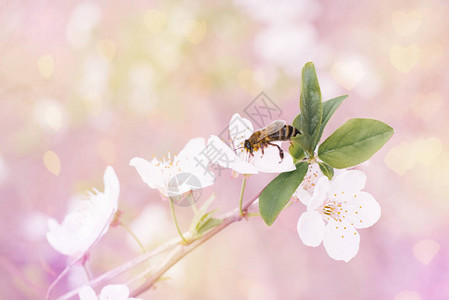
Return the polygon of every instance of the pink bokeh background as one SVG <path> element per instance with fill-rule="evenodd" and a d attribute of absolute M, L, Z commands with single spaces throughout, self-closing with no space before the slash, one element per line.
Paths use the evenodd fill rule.
<path fill-rule="evenodd" d="M 170 218 L 168 203 L 161 201 L 157 191 L 148 188 L 128 163 L 135 156 L 147 158 L 177 153 L 190 138 L 221 133 L 234 113 L 241 113 L 262 90 L 282 109 L 281 118 L 290 122 L 298 112 L 300 69 L 309 60 L 316 65 L 324 100 L 344 94 L 350 95 L 331 120 L 323 136 L 327 136 L 349 118 L 364 117 L 382 120 L 396 129 L 394 136 L 371 160 L 359 167 L 368 175 L 367 191 L 373 194 L 382 207 L 382 217 L 375 226 L 362 230 L 359 254 L 349 263 L 337 262 L 328 257 L 323 247 L 311 248 L 303 245 L 296 232 L 296 222 L 305 208 L 298 203 L 287 208 L 272 227 L 267 227 L 259 217 L 233 225 L 188 256 L 168 273 L 171 279 L 159 282 L 156 288 L 143 295 L 143 299 L 449 299 L 448 215 L 449 173 L 448 128 L 449 124 L 448 28 L 449 2 L 433 0 L 394 1 L 246 1 L 242 0 L 198 2 L 182 1 L 16 1 L 1 3 L 0 16 L 0 271 L 0 299 L 41 299 L 48 286 L 69 261 L 49 246 L 45 237 L 49 216 L 61 221 L 69 210 L 92 186 L 102 190 L 102 176 L 107 165 L 113 165 L 121 184 L 119 204 L 123 217 L 149 249 L 177 235 Z M 138 255 L 139 249 L 122 228 L 113 228 L 93 250 L 90 261 L 91 273 L 98 275 Z M 237 206 L 241 179 L 231 178 L 229 170 L 218 176 L 215 186 L 204 189 L 201 201 L 214 192 L 218 195 L 214 205 L 223 214 Z M 56 296 L 82 284 L 87 280 L 80 269 L 75 268 L 55 289 Z M 245 197 L 255 195 L 274 175 L 260 175 L 249 178 Z M 188 208 L 177 208 L 181 226 L 187 230 L 192 211 Z"/>

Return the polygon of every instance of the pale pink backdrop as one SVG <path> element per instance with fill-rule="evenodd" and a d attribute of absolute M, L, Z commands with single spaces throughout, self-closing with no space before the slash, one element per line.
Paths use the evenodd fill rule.
<path fill-rule="evenodd" d="M 40 299 L 48 286 L 69 261 L 49 246 L 45 238 L 48 216 L 61 221 L 67 212 L 92 186 L 102 190 L 102 176 L 107 165 L 113 165 L 122 184 L 118 208 L 124 212 L 123 220 L 131 225 L 149 248 L 177 235 L 170 219 L 168 205 L 141 181 L 129 160 L 135 156 L 147 158 L 177 153 L 190 138 L 221 133 L 235 111 L 244 115 L 244 108 L 263 90 L 282 110 L 281 118 L 290 122 L 298 112 L 300 69 L 308 61 L 315 62 L 324 100 L 343 94 L 350 94 L 330 122 L 324 136 L 353 116 L 380 119 L 395 128 L 395 136 L 370 161 L 360 167 L 368 176 L 367 189 L 382 206 L 382 218 L 375 226 L 361 231 L 360 252 L 350 263 L 336 262 L 329 258 L 323 247 L 311 248 L 302 245 L 296 231 L 296 222 L 304 207 L 299 204 L 290 206 L 270 229 L 259 218 L 233 225 L 191 254 L 168 274 L 171 279 L 158 282 L 157 288 L 143 295 L 144 299 L 449 299 L 448 215 L 449 173 L 448 129 L 449 123 L 448 26 L 449 4 L 445 1 L 311 1 L 126 1 L 13 1 L 0 4 L 0 299 Z M 93 250 L 89 266 L 95 276 L 139 254 L 139 250 L 122 228 L 113 228 Z M 234 180 L 226 170 L 218 177 L 215 186 L 204 189 L 202 201 L 213 192 L 217 193 L 216 207 L 223 213 L 237 206 L 241 178 Z M 85 282 L 83 271 L 75 268 L 56 288 L 55 294 L 60 294 Z M 274 176 L 261 175 L 249 179 L 246 197 L 252 197 Z M 190 208 L 177 208 L 181 226 L 187 230 L 191 212 Z"/>

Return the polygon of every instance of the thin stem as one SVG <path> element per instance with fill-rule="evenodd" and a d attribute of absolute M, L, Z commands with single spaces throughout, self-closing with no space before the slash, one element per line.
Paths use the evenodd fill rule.
<path fill-rule="evenodd" d="M 133 292 L 133 296 L 139 295 L 150 289 L 169 268 L 189 253 L 228 226 L 243 219 L 243 217 L 240 213 L 240 208 L 235 208 L 237 209 L 219 218 L 224 219 L 220 225 L 211 229 L 203 235 L 191 241 L 191 244 L 182 243 L 181 237 L 176 237 L 153 250 L 142 254 L 134 259 L 119 266 L 114 269 L 103 274 L 87 283 L 87 284 L 94 288 L 103 285 L 122 274 L 144 263 L 151 258 L 162 253 L 170 250 L 171 253 L 165 263 L 155 270 L 154 269 L 144 272 L 136 277 L 132 282 L 136 282 L 140 278 L 145 277 L 151 272 L 151 277 Z M 77 295 L 82 287 L 78 287 L 57 298 L 59 300 L 67 300 Z M 252 204 L 258 199 L 260 192 L 242 206 L 243 212 L 247 212 Z M 191 234 L 186 231 L 185 235 Z"/>
<path fill-rule="evenodd" d="M 187 241 L 184 237 L 182 233 L 178 224 L 175 212 L 173 201 L 172 199 L 169 199 L 171 210 L 172 215 L 173 219 L 174 222 L 179 235 L 186 244 L 187 242 Z"/>
<path fill-rule="evenodd" d="M 47 290 L 46 296 L 45 299 L 48 300 L 51 298 L 51 295 L 54 288 L 65 275 L 69 270 L 72 266 L 82 261 L 87 259 L 87 256 L 91 249 L 98 243 L 102 236 L 102 234 L 101 233 L 105 231 L 110 225 L 111 221 L 113 220 L 114 214 L 113 212 L 109 217 L 102 230 L 95 240 L 89 247 L 85 252 L 85 253 L 71 262 L 57 277 L 50 285 Z"/>
<path fill-rule="evenodd" d="M 58 276 L 50 285 L 47 291 L 45 300 L 49 300 L 50 299 L 53 289 L 56 285 L 65 275 L 69 271 L 71 267 L 83 259 L 83 256 L 81 256 L 73 261 L 68 265 L 66 267 Z"/>
<path fill-rule="evenodd" d="M 131 293 L 132 298 L 140 295 L 152 287 L 157 280 L 168 270 L 180 260 L 188 254 L 231 224 L 235 222 L 241 221 L 244 217 L 240 212 L 240 208 L 234 211 L 234 212 L 227 215 L 223 218 L 223 222 L 219 225 L 207 232 L 199 238 L 186 245 L 178 244 L 175 249 L 173 249 L 172 255 L 167 258 L 162 265 L 159 270 L 152 274 L 149 280 Z M 242 208 L 243 212 L 247 212 L 249 208 L 253 203 L 259 196 L 259 194 L 245 204 Z M 143 277 L 146 273 L 140 275 Z"/>
<path fill-rule="evenodd" d="M 239 204 L 240 215 L 243 216 L 243 211 L 242 207 L 243 203 L 243 199 L 246 183 L 246 179 L 247 179 L 244 174 L 243 177 L 242 186 L 241 188 Z"/>
<path fill-rule="evenodd" d="M 121 221 L 120 220 L 120 225 L 129 233 L 138 244 L 143 252 L 144 252 L 145 254 L 146 250 L 142 243 L 141 242 L 132 230 L 125 224 Z"/>
<path fill-rule="evenodd" d="M 116 268 L 103 274 L 85 284 L 94 288 L 101 285 L 104 285 L 112 279 L 117 277 L 126 272 L 137 266 L 146 262 L 151 258 L 156 256 L 178 245 L 181 241 L 179 237 L 177 237 L 161 245 L 155 249 L 149 252 L 141 254 L 137 257 L 131 261 L 127 262 Z M 79 293 L 82 287 L 80 287 L 66 293 L 56 299 L 61 300 L 65 300 L 69 299 L 73 297 Z"/>

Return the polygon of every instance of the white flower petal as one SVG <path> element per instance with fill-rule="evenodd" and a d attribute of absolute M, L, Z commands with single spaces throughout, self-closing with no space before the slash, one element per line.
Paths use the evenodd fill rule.
<path fill-rule="evenodd" d="M 204 188 L 213 185 L 215 181 L 215 177 L 214 174 L 210 173 L 196 173 L 195 176 L 199 179 L 200 183 L 199 188 Z M 195 189 L 193 184 L 192 186 L 193 188 L 191 189 Z"/>
<path fill-rule="evenodd" d="M 252 162 L 257 169 L 261 172 L 270 173 L 280 173 L 285 172 L 292 171 L 296 169 L 294 162 L 293 164 L 293 159 L 290 154 L 284 151 L 284 158 L 282 162 L 279 154 L 279 150 L 274 146 L 270 146 L 264 149 L 264 154 L 262 155 L 261 151 L 254 152 L 254 158 Z"/>
<path fill-rule="evenodd" d="M 305 205 L 308 206 L 311 202 L 312 196 L 300 186 L 296 191 L 294 195 L 297 199 Z"/>
<path fill-rule="evenodd" d="M 189 173 L 186 173 L 182 176 L 174 177 L 168 189 L 168 195 L 171 197 L 184 194 L 192 190 L 196 190 L 200 189 L 204 187 L 199 180 L 199 178 L 193 174 Z"/>
<path fill-rule="evenodd" d="M 258 174 L 259 172 L 253 165 L 247 162 L 241 161 L 237 162 L 235 162 L 230 164 L 230 167 L 235 171 L 241 174 L 249 174 L 247 175 L 254 174 Z"/>
<path fill-rule="evenodd" d="M 89 286 L 83 286 L 80 291 L 78 295 L 80 300 L 98 300 L 98 298 L 93 288 Z"/>
<path fill-rule="evenodd" d="M 284 152 L 285 156 L 282 162 L 277 148 L 273 146 L 267 147 L 263 156 L 261 151 L 257 151 L 252 157 L 247 150 L 243 149 L 244 141 L 252 135 L 253 129 L 251 122 L 238 114 L 234 114 L 229 124 L 229 134 L 232 142 L 232 146 L 236 149 L 231 149 L 216 136 L 211 136 L 208 142 L 208 145 L 221 149 L 226 160 L 211 159 L 214 163 L 218 163 L 220 166 L 232 168 L 235 172 L 243 174 L 257 174 L 258 172 L 275 173 L 285 172 L 295 170 L 293 159 L 288 152 Z M 276 142 L 279 146 L 282 142 Z"/>
<path fill-rule="evenodd" d="M 338 175 L 333 178 L 331 182 L 331 186 L 330 193 L 340 195 L 342 191 L 347 194 L 352 194 L 356 193 L 360 191 L 365 187 L 366 181 L 366 175 L 362 171 L 354 170 L 347 170 L 349 171 L 342 172 Z"/>
<path fill-rule="evenodd" d="M 316 185 L 318 180 L 323 176 L 323 174 L 320 169 L 318 163 L 311 163 L 313 164 L 309 164 L 307 173 L 306 174 L 300 186 L 301 187 L 311 195 L 313 194 Z"/>
<path fill-rule="evenodd" d="M 327 177 L 324 176 L 319 179 L 315 188 L 314 191 L 313 195 L 308 206 L 308 210 L 312 210 L 316 209 L 321 206 L 326 199 L 329 190 L 330 184 L 330 183 Z"/>
<path fill-rule="evenodd" d="M 120 189 L 118 177 L 111 166 L 108 166 L 105 172 L 104 177 L 104 183 L 105 189 L 104 193 L 107 199 L 110 199 L 112 206 L 116 211 L 118 207 L 118 200 Z"/>
<path fill-rule="evenodd" d="M 150 162 L 138 157 L 132 159 L 130 165 L 135 167 L 144 182 L 151 188 L 158 189 L 162 196 L 166 197 L 184 193 L 190 190 L 202 188 L 212 185 L 215 179 L 214 173 L 208 169 L 210 160 L 207 155 L 207 148 L 204 138 L 194 138 L 188 142 L 178 156 L 175 156 L 172 160 L 169 153 L 168 160 L 164 159 L 160 161 L 155 158 Z M 196 183 L 184 184 L 186 176 L 190 176 L 195 179 Z M 182 181 L 177 185 L 176 181 Z"/>
<path fill-rule="evenodd" d="M 180 152 L 177 156 L 178 160 L 183 162 L 187 160 L 191 160 L 195 157 L 200 155 L 206 148 L 206 143 L 204 138 L 200 137 L 196 138 L 194 138 L 189 140 L 188 142 Z"/>
<path fill-rule="evenodd" d="M 208 141 L 208 152 L 210 156 L 214 158 L 212 162 L 218 164 L 223 167 L 232 169 L 237 172 L 241 174 L 257 174 L 258 170 L 250 163 L 244 160 L 235 153 L 232 149 L 216 136 L 212 135 Z M 216 154 L 213 157 L 212 153 L 219 153 L 218 155 Z"/>
<path fill-rule="evenodd" d="M 117 284 L 115 285 L 108 285 L 103 288 L 100 294 L 99 299 L 100 300 L 127 300 L 129 295 L 129 290 L 127 286 L 123 284 Z"/>
<path fill-rule="evenodd" d="M 72 255 L 74 251 L 71 250 L 68 243 L 64 240 L 65 235 L 62 228 L 61 227 L 57 222 L 55 219 L 49 219 L 48 222 L 49 230 L 50 230 L 46 235 L 47 240 L 52 248 L 53 248 L 60 253 L 64 255 L 68 255 L 68 256 Z"/>
<path fill-rule="evenodd" d="M 227 145 L 219 138 L 217 136 L 211 135 L 208 140 L 207 147 L 207 154 L 211 161 L 211 163 L 219 164 L 221 166 L 226 168 L 230 168 L 230 163 L 235 162 L 237 159 L 236 153 Z"/>
<path fill-rule="evenodd" d="M 340 222 L 331 219 L 326 226 L 323 242 L 325 248 L 330 257 L 336 260 L 342 260 L 346 262 L 350 261 L 357 254 L 359 247 L 360 237 L 356 229 L 348 223 L 344 221 Z"/>
<path fill-rule="evenodd" d="M 47 234 L 47 239 L 50 245 L 57 251 L 64 255 L 74 257 L 78 257 L 85 253 L 92 244 L 102 233 L 107 222 L 100 218 L 97 211 L 91 200 L 86 200 L 79 209 L 67 215 L 61 225 L 54 223 L 55 221 L 49 220 L 49 224 L 50 230 Z"/>
<path fill-rule="evenodd" d="M 209 170 L 208 165 L 208 160 L 199 160 L 197 166 L 188 167 L 188 168 L 183 167 L 179 172 L 174 174 L 169 180 L 169 185 L 178 177 L 184 182 L 189 181 L 185 177 L 186 175 L 190 175 L 192 179 L 188 184 L 191 188 L 188 190 L 204 188 L 209 186 L 213 184 L 215 180 L 215 176 L 212 170 Z"/>
<path fill-rule="evenodd" d="M 347 218 L 348 222 L 351 222 L 355 228 L 366 228 L 371 226 L 375 224 L 379 219 L 381 215 L 381 210 L 380 206 L 373 196 L 366 192 L 358 192 L 357 194 L 353 195 L 352 199 L 348 203 L 346 207 L 348 211 Z"/>
<path fill-rule="evenodd" d="M 299 236 L 305 245 L 315 247 L 319 245 L 323 239 L 325 231 L 325 225 L 322 216 L 318 212 L 314 211 L 305 211 L 300 217 L 298 221 L 297 228 Z"/>
<path fill-rule="evenodd" d="M 251 123 L 248 119 L 244 118 L 243 118 L 237 113 L 233 115 L 229 124 L 229 133 L 230 137 L 234 143 L 234 147 L 237 148 L 243 146 L 245 139 L 248 139 L 254 131 Z"/>
<path fill-rule="evenodd" d="M 174 169 L 175 173 L 190 173 L 194 177 L 200 181 L 199 185 L 191 185 L 191 188 L 186 191 L 202 188 L 204 188 L 213 184 L 215 180 L 215 174 L 207 168 L 214 158 L 209 152 L 211 149 L 206 143 L 204 138 L 194 138 L 196 139 L 191 139 L 181 152 L 177 158 L 177 160 L 179 163 L 179 170 Z M 175 174 L 169 179 L 171 180 L 176 174 Z"/>
<path fill-rule="evenodd" d="M 49 219 L 48 223 L 50 231 L 47 234 L 47 239 L 50 245 L 57 251 L 64 255 L 74 257 L 78 257 L 84 254 L 93 244 L 97 240 L 108 231 L 112 215 L 117 209 L 117 202 L 119 190 L 119 184 L 117 179 L 113 170 L 108 168 L 105 175 L 105 194 L 97 191 L 90 193 L 90 197 L 79 205 L 77 209 L 67 215 L 60 225 L 53 219 Z"/>
<path fill-rule="evenodd" d="M 298 188 L 295 192 L 294 196 L 298 198 L 301 202 L 307 206 L 311 203 L 311 199 L 318 181 L 323 175 L 317 163 L 313 163 L 308 165 L 308 170 L 303 180 Z"/>
<path fill-rule="evenodd" d="M 141 178 L 149 187 L 154 189 L 158 188 L 161 184 L 161 173 L 155 165 L 159 162 L 156 158 L 151 162 L 139 157 L 136 157 L 130 160 L 130 166 L 134 166 Z"/>

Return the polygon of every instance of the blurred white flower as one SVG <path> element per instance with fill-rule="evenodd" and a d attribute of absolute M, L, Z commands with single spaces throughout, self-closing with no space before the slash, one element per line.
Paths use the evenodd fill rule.
<path fill-rule="evenodd" d="M 268 0 L 234 0 L 234 3 L 245 10 L 247 14 L 255 20 L 269 24 L 282 23 L 293 23 L 292 27 L 298 20 L 302 21 L 314 19 L 321 11 L 321 4 L 316 1 L 310 0 L 297 0 L 299 1 L 283 0 L 274 1 Z"/>
<path fill-rule="evenodd" d="M 92 37 L 92 33 L 94 28 L 99 22 L 101 18 L 101 12 L 100 8 L 98 4 L 92 1 L 87 1 L 77 5 L 73 11 L 70 17 L 67 25 L 65 34 L 67 40 L 69 44 L 77 48 L 83 48 L 87 46 Z"/>
<path fill-rule="evenodd" d="M 142 211 L 129 225 L 130 228 L 140 240 L 143 245 L 149 248 L 154 245 L 158 245 L 166 240 L 166 234 L 168 230 L 171 230 L 172 222 L 164 206 L 153 203 L 142 210 Z M 128 235 L 126 241 L 128 245 L 137 251 L 142 250 L 131 235 Z"/>
<path fill-rule="evenodd" d="M 304 204 L 307 205 L 309 204 L 319 178 L 323 175 L 319 167 L 318 163 L 313 163 L 308 165 L 308 170 L 302 182 L 298 188 L 292 196 L 295 197 Z"/>
<path fill-rule="evenodd" d="M 93 288 L 89 286 L 83 286 L 79 293 L 80 300 L 134 300 L 138 300 L 141 298 L 129 298 L 129 289 L 126 285 L 122 284 L 117 284 L 115 285 L 108 285 L 103 288 L 99 296 L 97 296 Z"/>
<path fill-rule="evenodd" d="M 284 159 L 280 162 L 279 150 L 275 147 L 268 147 L 264 149 L 264 154 L 259 150 L 254 152 L 254 156 L 251 156 L 249 152 L 243 148 L 244 141 L 250 137 L 254 131 L 251 122 L 247 119 L 242 117 L 237 113 L 233 115 L 229 124 L 229 133 L 231 140 L 230 142 L 234 149 L 231 148 L 219 138 L 213 135 L 208 139 L 208 145 L 207 154 L 212 163 L 216 163 L 225 168 L 230 168 L 234 171 L 241 174 L 258 174 L 259 172 L 274 173 L 278 173 L 295 170 L 295 166 L 292 158 L 289 153 L 284 152 Z M 280 145 L 279 141 L 274 143 Z"/>
<path fill-rule="evenodd" d="M 360 191 L 364 188 L 366 181 L 366 177 L 363 172 L 354 170 L 340 172 L 330 181 L 324 175 L 319 179 L 316 186 L 312 197 L 307 207 L 307 211 L 302 214 L 298 221 L 297 229 L 300 237 L 304 244 L 308 246 L 316 247 L 323 241 L 324 246 L 330 257 L 336 260 L 350 261 L 357 253 L 359 248 L 360 236 L 355 228 L 366 228 L 371 226 L 377 222 L 381 214 L 381 208 L 372 195 L 366 192 Z"/>
<path fill-rule="evenodd" d="M 130 165 L 135 167 L 142 179 L 150 188 L 157 189 L 165 197 L 169 197 L 182 195 L 190 191 L 202 189 L 213 184 L 215 179 L 214 174 L 207 169 L 209 162 L 207 158 L 202 154 L 206 148 L 206 144 L 204 138 L 194 138 L 189 141 L 178 155 L 176 155 L 171 159 L 170 152 L 167 159 L 163 158 L 160 162 L 155 156 L 150 162 L 142 158 L 135 157 L 130 161 Z"/>
<path fill-rule="evenodd" d="M 96 55 L 91 55 L 86 57 L 82 66 L 82 76 L 79 81 L 78 92 L 84 101 L 89 101 L 85 104 L 89 104 L 88 109 L 98 104 L 92 103 L 101 100 L 107 92 L 108 88 L 108 84 L 110 77 L 111 69 L 109 64 L 102 59 Z"/>
<path fill-rule="evenodd" d="M 50 231 L 47 234 L 47 240 L 54 249 L 62 254 L 73 257 L 78 257 L 86 253 L 93 244 L 97 240 L 108 231 L 113 214 L 117 211 L 118 206 L 119 186 L 119 181 L 112 167 L 107 167 L 104 176 L 104 181 L 105 187 L 104 194 L 95 189 L 89 193 L 89 198 L 83 201 L 78 209 L 66 216 L 61 225 L 56 220 L 51 218 L 48 221 Z"/>
<path fill-rule="evenodd" d="M 128 86 L 129 90 L 128 105 L 129 109 L 138 114 L 148 114 L 154 106 L 156 102 L 154 88 L 157 78 L 153 69 L 143 63 L 139 63 L 134 65 L 129 71 Z"/>
<path fill-rule="evenodd" d="M 290 23 L 280 23 L 264 28 L 256 37 L 254 41 L 254 51 L 262 60 L 270 64 L 278 66 L 284 70 L 290 76 L 298 76 L 298 66 L 303 64 L 304 61 L 313 60 L 320 51 L 320 46 L 317 42 L 318 38 L 315 28 L 310 24 L 304 22 L 300 24 Z"/>

